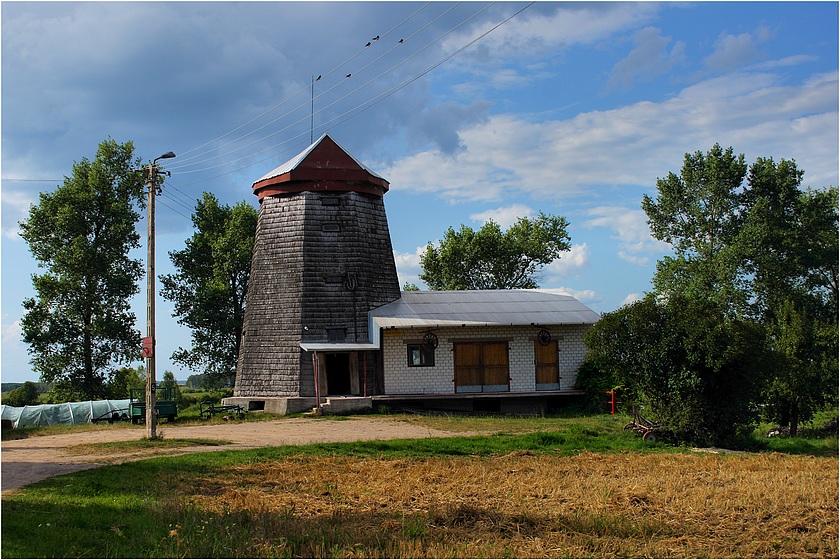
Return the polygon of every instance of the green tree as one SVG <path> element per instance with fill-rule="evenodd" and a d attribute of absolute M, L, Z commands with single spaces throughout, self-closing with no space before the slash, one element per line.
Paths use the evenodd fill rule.
<path fill-rule="evenodd" d="M 167 370 L 164 373 L 163 379 L 161 383 L 162 387 L 173 388 L 173 398 L 176 402 L 181 403 L 182 401 L 182 396 L 180 388 L 176 380 L 173 372 Z"/>
<path fill-rule="evenodd" d="M 140 217 L 134 205 L 142 205 L 143 184 L 142 175 L 132 171 L 138 164 L 131 141 L 121 144 L 109 139 L 100 144 L 93 162 L 85 159 L 73 165 L 73 173 L 53 192 L 40 194 L 39 203 L 31 207 L 27 220 L 21 222 L 21 235 L 41 268 L 47 268 L 47 273 L 33 275 L 33 284 L 37 295 L 22 302 L 26 312 L 22 322 L 23 340 L 28 344 L 33 366 L 43 381 L 56 383 L 54 389 L 70 400 L 85 400 L 107 397 L 107 382 L 117 369 L 117 364 L 130 362 L 139 357 L 140 335 L 135 328 L 135 315 L 130 311 L 129 298 L 138 292 L 137 282 L 143 273 L 142 262 L 129 257 L 129 251 L 139 247 L 139 236 L 134 228 Z"/>
<path fill-rule="evenodd" d="M 732 147 L 724 150 L 717 143 L 706 155 L 699 151 L 692 154 L 686 154 L 680 176 L 670 172 L 666 178 L 657 180 L 657 198 L 643 196 L 642 207 L 648 217 L 648 223 L 654 237 L 671 245 L 675 253 L 673 257 L 667 256 L 658 262 L 653 282 L 656 292 L 660 294 L 676 293 L 713 300 L 729 312 L 739 312 L 747 302 L 740 284 L 740 257 L 736 241 L 741 225 L 742 184 L 747 170 L 743 155 L 734 155 Z"/>
<path fill-rule="evenodd" d="M 192 389 L 196 389 L 206 386 L 204 385 L 205 377 L 203 374 L 194 374 L 187 377 L 186 384 L 185 384 L 187 388 Z"/>
<path fill-rule="evenodd" d="M 675 295 L 712 303 L 723 311 L 726 320 L 750 320 L 759 324 L 769 342 L 765 351 L 772 353 L 775 374 L 765 394 L 766 410 L 795 433 L 799 422 L 809 419 L 820 406 L 837 401 L 837 291 L 838 261 L 837 188 L 822 191 L 800 190 L 804 174 L 793 161 L 760 158 L 747 169 L 742 155 L 735 156 L 731 147 L 725 151 L 717 144 L 707 153 L 686 154 L 681 174 L 657 180 L 658 195 L 655 200 L 645 195 L 642 203 L 654 237 L 671 244 L 676 255 L 659 261 L 654 279 L 655 293 L 670 298 Z"/>
<path fill-rule="evenodd" d="M 763 333 L 752 323 L 726 317 L 722 310 L 710 301 L 678 295 L 659 301 L 652 294 L 643 299 L 603 316 L 585 336 L 588 353 L 584 370 L 588 376 L 580 379 L 581 388 L 604 390 L 605 386 L 623 387 L 625 398 L 649 408 L 650 412 L 661 424 L 663 430 L 679 440 L 702 445 L 727 445 L 751 428 L 757 415 L 756 401 L 763 383 L 766 370 Z"/>
<path fill-rule="evenodd" d="M 129 398 L 131 389 L 140 389 L 145 388 L 146 382 L 145 367 L 140 364 L 137 368 L 125 367 L 117 370 L 108 384 L 108 388 L 109 398 L 116 399 L 125 399 Z"/>
<path fill-rule="evenodd" d="M 184 325 L 191 329 L 192 347 L 188 349 L 179 348 L 172 356 L 175 362 L 207 375 L 206 382 L 213 386 L 233 384 L 239 350 L 258 212 L 245 201 L 232 207 L 220 204 L 212 194 L 204 193 L 192 217 L 195 233 L 186 243 L 186 249 L 169 252 L 177 273 L 161 277 L 163 297 L 175 303 L 174 316 Z"/>
<path fill-rule="evenodd" d="M 800 422 L 808 420 L 825 405 L 837 403 L 837 317 L 838 235 L 837 188 L 822 191 L 800 190 L 803 174 L 792 161 L 782 160 L 777 164 L 770 158 L 760 158 L 751 167 L 744 199 L 744 225 L 739 238 L 748 277 L 753 315 L 767 330 L 776 359 L 775 374 L 766 396 L 768 417 L 790 428 L 791 434 L 796 435 Z"/>
<path fill-rule="evenodd" d="M 15 407 L 20 407 L 40 404 L 38 399 L 39 393 L 37 385 L 34 382 L 28 381 L 9 392 L 5 399 L 3 399 L 3 404 Z"/>
<path fill-rule="evenodd" d="M 538 287 L 536 276 L 542 268 L 560 257 L 561 253 L 570 249 L 569 238 L 566 230 L 568 223 L 563 217 L 547 215 L 541 212 L 536 219 L 521 218 L 504 233 L 495 221 L 489 220 L 477 232 L 463 224 L 458 232 L 449 227 L 437 248 L 430 242 L 421 257 L 423 272 L 419 277 L 433 290 L 517 289 Z"/>

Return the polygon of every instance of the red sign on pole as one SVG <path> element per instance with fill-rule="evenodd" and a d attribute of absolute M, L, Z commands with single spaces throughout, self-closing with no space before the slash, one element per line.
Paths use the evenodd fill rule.
<path fill-rule="evenodd" d="M 151 358 L 154 354 L 154 345 L 152 337 L 144 337 L 142 340 L 142 347 L 141 358 Z"/>

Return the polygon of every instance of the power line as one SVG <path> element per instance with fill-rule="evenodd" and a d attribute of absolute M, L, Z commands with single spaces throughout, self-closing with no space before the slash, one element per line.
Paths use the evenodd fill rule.
<path fill-rule="evenodd" d="M 491 28 L 448 56 L 429 67 L 425 70 L 400 84 L 385 92 L 367 103 L 369 104 L 345 119 L 335 124 L 340 125 L 377 104 L 410 84 L 459 54 L 496 29 L 500 27 L 534 4 L 533 1 L 508 18 Z M 335 121 L 341 117 L 350 113 L 363 106 L 358 104 L 358 106 L 327 122 L 329 123 Z"/>
<path fill-rule="evenodd" d="M 321 127 L 331 123 L 339 125 L 344 123 L 374 106 L 450 60 L 523 12 L 536 2 L 531 2 L 508 17 L 468 42 L 461 47 L 400 84 L 352 108 L 322 124 Z M 371 80 L 317 112 L 320 113 L 356 92 L 420 54 L 424 50 L 450 33 L 473 19 L 492 5 L 492 3 L 440 36 L 404 60 L 381 73 L 375 78 Z M 251 154 L 237 159 L 197 170 L 174 172 L 176 174 L 182 174 L 206 171 L 233 164 L 290 143 L 299 138 L 309 136 L 308 130 L 283 141 Z M 269 156 L 214 176 L 182 185 L 188 186 L 234 173 L 275 157 L 277 153 L 273 152 Z M 278 131 L 260 139 L 260 141 L 275 135 L 308 118 L 308 116 Z M 252 142 L 247 145 L 252 145 L 257 142 Z"/>
<path fill-rule="evenodd" d="M 185 155 L 209 145 L 241 129 L 293 99 L 307 90 L 309 86 L 303 88 L 290 97 L 273 106 L 245 123 L 226 133 L 197 147 L 184 151 L 183 154 Z M 388 35 L 429 6 L 433 2 L 428 2 L 420 8 L 384 34 L 383 37 Z M 340 68 L 355 59 L 366 50 L 362 48 L 349 58 L 319 78 L 330 76 Z M 181 158 L 179 163 L 191 160 L 211 152 L 214 150 L 209 150 L 185 159 Z M 245 137 L 243 136 L 215 148 L 217 149 Z"/>
<path fill-rule="evenodd" d="M 186 215 L 165 203 L 159 198 L 158 198 L 157 202 L 163 206 L 167 208 L 173 212 L 191 221 L 191 217 Z"/>
<path fill-rule="evenodd" d="M 11 183 L 18 182 L 62 182 L 64 179 L 35 179 L 13 178 L 2 178 L 0 181 L 5 182 L 13 182 Z"/>
<path fill-rule="evenodd" d="M 384 71 L 378 75 L 334 101 L 328 105 L 318 110 L 315 114 L 319 114 L 334 106 L 378 80 L 385 75 L 405 64 L 448 35 L 466 24 L 488 9 L 493 4 L 491 3 L 431 41 L 408 57 Z M 299 119 L 282 128 L 223 154 L 219 154 L 201 161 L 185 166 L 196 165 L 199 163 L 208 162 L 230 155 L 268 139 L 281 133 L 308 119 L 309 115 Z M 272 149 L 289 142 L 289 140 L 287 140 L 268 147 L 255 153 L 250 154 L 236 159 L 226 161 L 218 164 L 197 169 L 177 171 L 178 166 L 173 166 L 173 173 L 177 175 L 207 171 L 235 163 Z M 306 104 L 306 102 L 257 129 L 254 132 L 262 129 L 293 112 Z M 454 7 L 448 10 L 424 26 L 409 37 L 412 37 L 451 11 Z M 369 103 L 369 101 L 364 101 L 343 114 L 343 115 L 353 111 Z M 453 57 L 451 55 L 444 58 L 441 62 L 432 67 L 434 68 Z M 319 98 L 340 85 L 338 84 L 316 97 Z M 469 46 L 486 35 L 486 33 L 466 45 Z M 408 83 L 410 83 L 426 73 L 430 70 L 426 70 Z M 360 71 L 370 66 L 372 62 L 358 71 Z M 464 50 L 460 49 L 456 54 Z M 375 60 L 381 59 L 383 55 Z M 512 18 L 508 18 L 504 23 Z M 247 134 L 239 138 L 244 138 Z M 300 134 L 294 138 L 300 137 Z"/>

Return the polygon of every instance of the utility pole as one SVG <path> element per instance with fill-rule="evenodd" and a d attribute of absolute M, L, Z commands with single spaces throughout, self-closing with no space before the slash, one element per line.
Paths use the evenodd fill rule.
<path fill-rule="evenodd" d="M 148 205 L 147 282 L 147 337 L 144 343 L 144 356 L 147 360 L 146 369 L 147 376 L 145 402 L 145 418 L 147 430 L 147 438 L 151 440 L 157 439 L 156 427 L 157 421 L 156 408 L 156 369 L 155 310 L 155 199 L 157 192 L 157 176 L 164 173 L 157 168 L 157 160 L 177 157 L 170 151 L 155 159 L 149 164 L 147 184 L 148 190 Z"/>

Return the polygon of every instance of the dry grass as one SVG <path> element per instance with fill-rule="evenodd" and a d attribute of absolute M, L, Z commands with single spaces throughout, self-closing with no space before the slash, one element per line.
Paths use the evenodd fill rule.
<path fill-rule="evenodd" d="M 567 458 L 518 452 L 506 456 L 410 459 L 296 456 L 266 463 L 243 464 L 227 468 L 221 477 L 180 476 L 168 510 L 176 519 L 163 553 L 208 556 L 239 554 L 256 557 L 838 557 L 838 459 L 768 454 L 713 455 L 709 454 L 583 454 Z"/>

